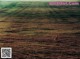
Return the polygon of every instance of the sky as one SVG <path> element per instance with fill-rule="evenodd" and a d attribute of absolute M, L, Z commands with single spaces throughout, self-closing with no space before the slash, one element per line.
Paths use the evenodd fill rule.
<path fill-rule="evenodd" d="M 80 1 L 78 0 L 0 0 L 1 1 Z"/>

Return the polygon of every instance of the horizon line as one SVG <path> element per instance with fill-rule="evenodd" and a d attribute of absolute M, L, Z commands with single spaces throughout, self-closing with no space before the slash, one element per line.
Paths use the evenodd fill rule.
<path fill-rule="evenodd" d="M 50 0 L 0 0 L 1 1 L 44 1 L 47 2 L 45 1 L 57 2 L 58 1 L 63 2 L 61 1 L 66 2 L 80 2 L 79 0 L 70 0 L 72 1 L 68 0 L 61 0 L 63 1 L 57 0 L 52 0 L 54 1 Z"/>

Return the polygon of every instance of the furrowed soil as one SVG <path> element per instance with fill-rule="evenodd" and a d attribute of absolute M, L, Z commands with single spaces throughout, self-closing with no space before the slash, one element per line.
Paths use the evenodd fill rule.
<path fill-rule="evenodd" d="M 0 47 L 12 47 L 13 49 L 13 58 L 11 59 L 80 59 L 80 7 L 78 6 L 50 6 L 49 7 L 48 2 L 5 2 L 6 6 L 2 4 L 1 6 L 0 4 Z"/>

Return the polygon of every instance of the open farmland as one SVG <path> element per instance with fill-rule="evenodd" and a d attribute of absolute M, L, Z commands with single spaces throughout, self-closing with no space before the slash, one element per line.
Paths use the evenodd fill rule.
<path fill-rule="evenodd" d="M 12 47 L 13 49 L 13 58 L 11 59 L 80 59 L 80 6 L 52 6 L 48 5 L 48 2 L 12 2 L 8 1 L 10 2 L 0 2 L 0 47 Z"/>

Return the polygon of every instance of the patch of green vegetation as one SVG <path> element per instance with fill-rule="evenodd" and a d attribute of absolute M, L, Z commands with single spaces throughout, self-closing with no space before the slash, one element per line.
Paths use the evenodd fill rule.
<path fill-rule="evenodd" d="M 11 17 L 16 17 L 29 18 L 27 20 L 32 18 L 33 19 L 37 19 L 44 18 L 45 20 L 45 18 L 50 20 L 51 18 L 52 20 L 51 21 L 59 22 L 55 19 L 53 20 L 53 18 L 61 19 L 61 22 L 64 23 L 69 23 L 67 22 L 72 23 L 65 19 L 68 18 L 76 18 L 76 21 L 77 19 L 79 24 L 80 22 L 79 20 L 80 16 L 80 6 L 52 6 L 48 5 L 48 2 L 5 2 L 5 5 L 4 2 L 0 2 L 1 3 L 0 6 L 0 17 L 6 17 L 4 16 Z"/>

